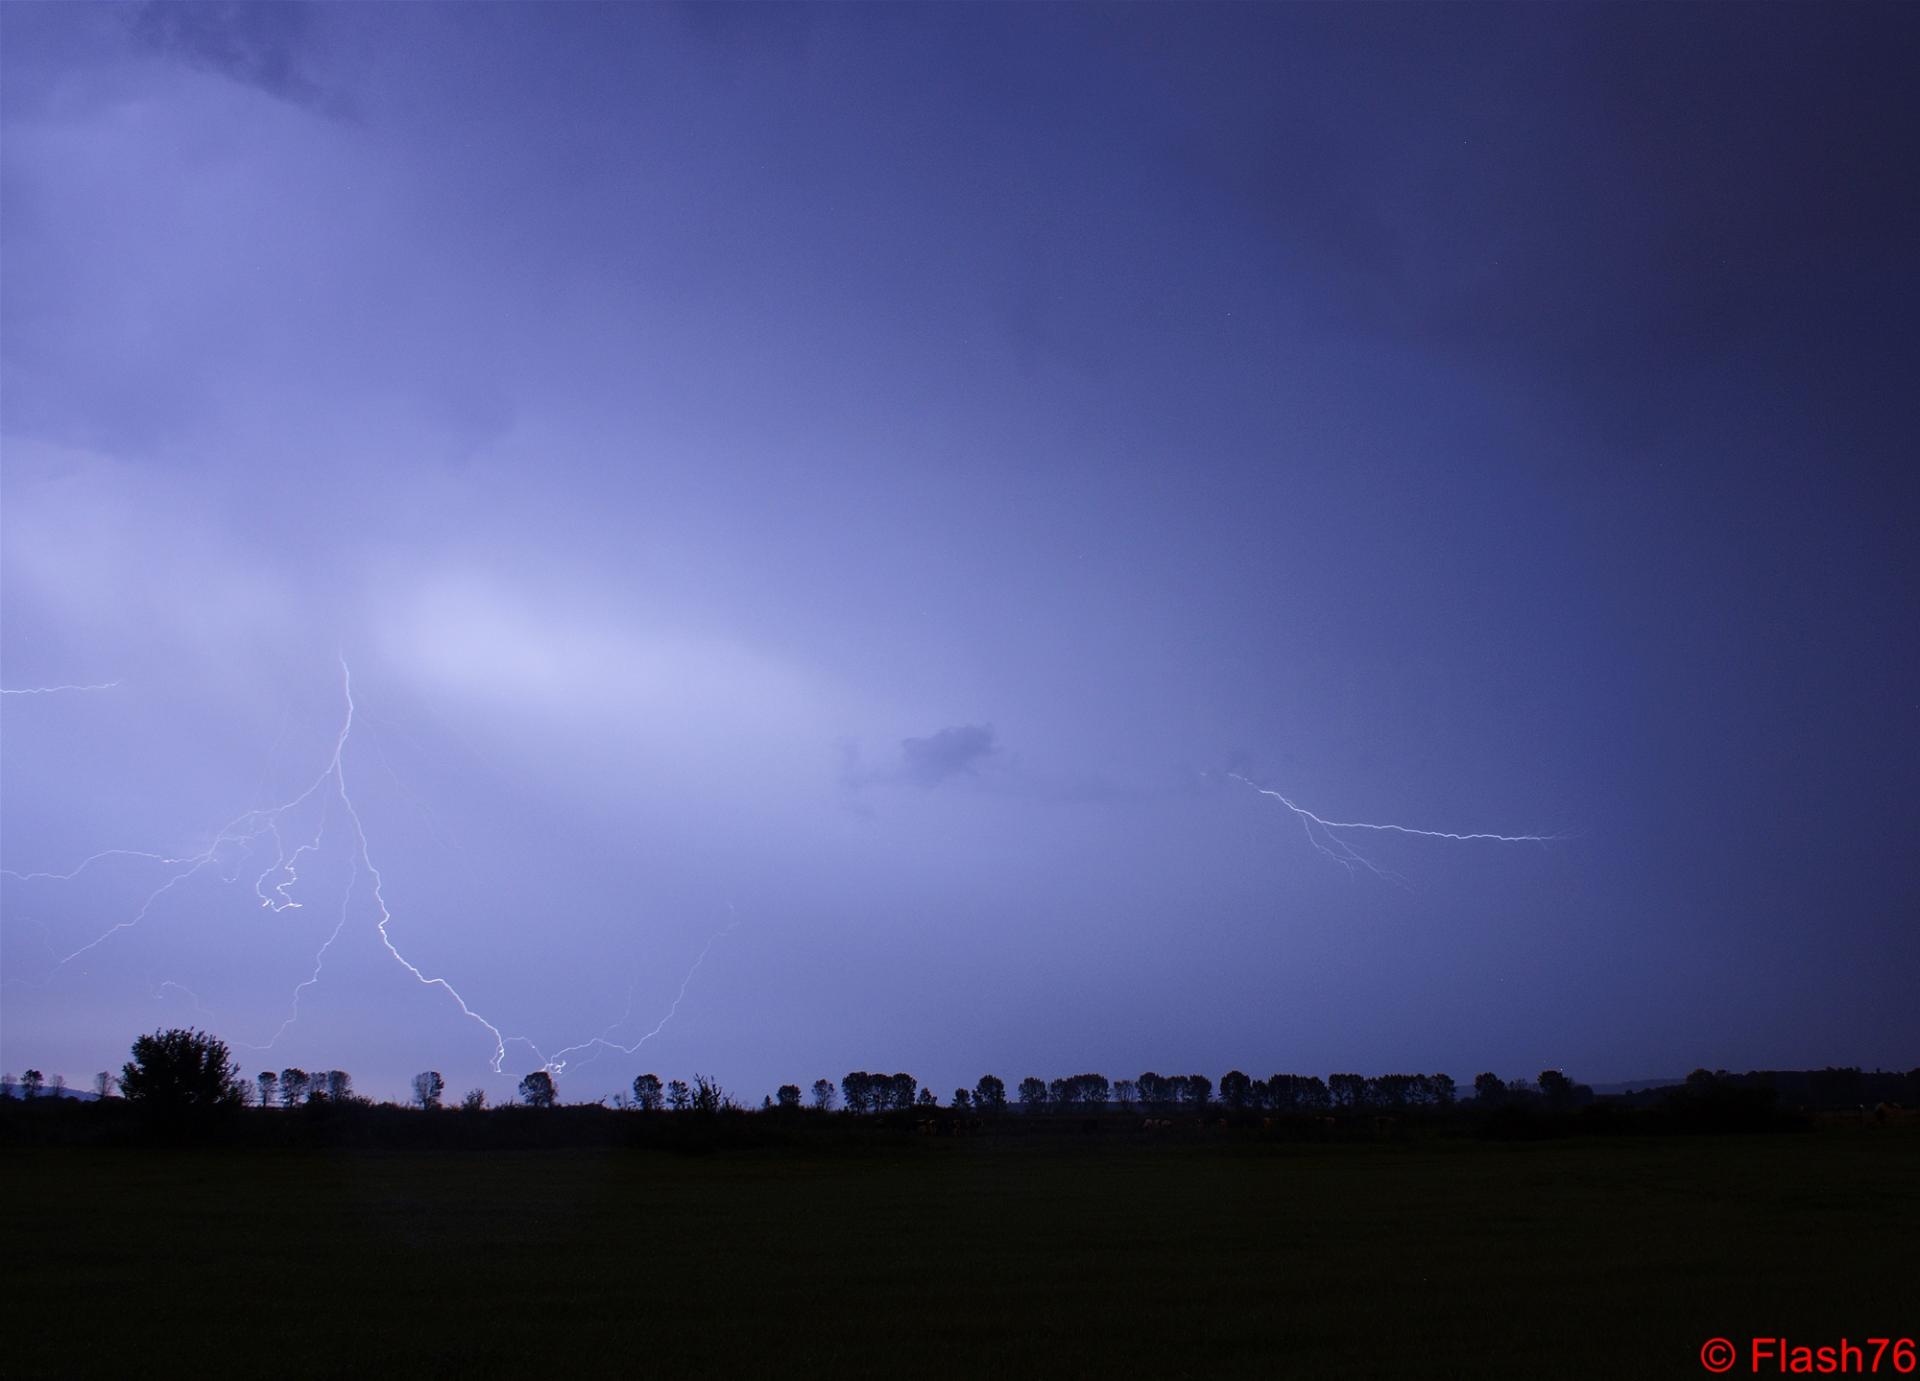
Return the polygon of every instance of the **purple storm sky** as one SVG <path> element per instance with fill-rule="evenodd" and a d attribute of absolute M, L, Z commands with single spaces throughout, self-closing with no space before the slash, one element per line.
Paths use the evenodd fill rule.
<path fill-rule="evenodd" d="M 342 1067 L 383 1097 L 425 1067 L 505 1097 L 538 1056 L 604 1034 L 641 1049 L 568 1055 L 563 1097 L 706 1071 L 743 1096 L 856 1068 L 907 1069 L 940 1091 L 996 1074 L 1565 1069 L 1589 1080 L 1766 1066 L 1913 1064 L 1920 1053 L 1916 860 L 1916 133 L 1912 7 L 791 7 L 16 5 L 2 6 L 3 675 L 0 702 L 0 1060 L 83 1083 L 145 1029 L 195 1023 L 234 1042 L 242 1067 Z M 1395 879 L 1341 866 L 1240 773 L 1330 820 L 1563 837 L 1544 844 L 1344 835 Z M 357 710 L 339 765 L 367 852 L 332 780 L 248 844 L 219 830 L 320 780 L 344 723 L 343 657 Z M 392 944 L 515 1042 L 496 1077 L 491 1034 L 384 949 L 367 860 L 378 866 Z"/>

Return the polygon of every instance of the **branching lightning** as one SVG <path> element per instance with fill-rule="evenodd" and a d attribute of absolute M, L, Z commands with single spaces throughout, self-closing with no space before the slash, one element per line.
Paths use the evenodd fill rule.
<path fill-rule="evenodd" d="M 630 1056 L 661 1032 L 674 1017 L 692 982 L 716 942 L 737 927 L 738 921 L 731 923 L 709 939 L 684 977 L 676 994 L 666 1013 L 655 1026 L 630 1044 L 624 1045 L 610 1039 L 611 1033 L 626 1023 L 632 1014 L 632 994 L 630 989 L 626 1012 L 596 1037 L 562 1049 L 548 1059 L 546 1067 L 556 1074 L 568 1065 L 565 1057 L 577 1051 L 592 1048 L 595 1054 L 580 1062 L 583 1066 L 607 1050 Z"/>
<path fill-rule="evenodd" d="M 1345 868 L 1351 876 L 1358 867 L 1380 878 L 1404 884 L 1404 879 L 1377 864 L 1352 846 L 1338 831 L 1367 831 L 1456 842 L 1549 843 L 1565 839 L 1564 835 L 1520 834 L 1511 835 L 1488 832 L 1463 833 L 1415 828 L 1389 823 L 1331 821 L 1302 806 L 1278 791 L 1263 787 L 1241 774 L 1228 771 L 1227 776 L 1264 796 L 1277 800 L 1300 821 L 1309 841 L 1317 851 Z"/>
<path fill-rule="evenodd" d="M 67 954 L 58 953 L 45 981 L 121 932 L 139 926 L 167 894 L 209 868 L 223 873 L 225 882 L 236 882 L 250 853 L 263 841 L 271 841 L 274 860 L 254 877 L 253 890 L 262 907 L 276 913 L 303 907 L 296 894 L 303 858 L 322 852 L 336 808 L 347 824 L 350 871 L 337 922 L 316 952 L 311 973 L 293 989 L 286 1018 L 265 1042 L 234 1041 L 250 1050 L 270 1050 L 298 1020 L 301 996 L 320 981 L 327 954 L 348 926 L 355 892 L 363 877 L 377 917 L 373 928 L 386 952 L 421 985 L 442 990 L 465 1018 L 482 1028 L 492 1039 L 491 1070 L 502 1074 L 508 1045 L 524 1045 L 540 1062 L 540 1068 L 557 1074 L 568 1065 L 567 1056 L 586 1049 L 632 1054 L 660 1033 L 673 1018 L 716 941 L 737 927 L 736 921 L 709 939 L 684 977 L 667 1012 L 653 1028 L 628 1045 L 611 1037 L 632 1015 L 631 991 L 626 1012 L 597 1036 L 564 1048 L 549 1058 L 530 1037 L 506 1034 L 501 1027 L 472 1007 L 448 979 L 425 972 L 402 952 L 389 930 L 395 919 L 385 896 L 385 880 L 373 857 L 364 821 L 347 787 L 346 754 L 357 717 L 350 670 L 343 656 L 340 662 L 345 713 L 326 766 L 302 792 L 277 805 L 246 810 L 220 828 L 204 851 L 179 856 L 122 848 L 100 850 L 66 872 L 0 870 L 0 875 L 20 881 L 71 881 L 107 859 L 136 859 L 175 870 L 148 893 L 133 913 Z M 318 804 L 318 817 L 309 836 L 282 831 L 303 808 Z M 202 1015 L 209 1015 L 196 994 L 169 979 L 155 988 L 155 996 L 170 987 L 188 995 Z M 102 686 L 37 688 L 8 694 L 38 694 L 64 689 L 106 689 Z M 217 867 L 223 858 L 232 858 L 231 872 Z"/>

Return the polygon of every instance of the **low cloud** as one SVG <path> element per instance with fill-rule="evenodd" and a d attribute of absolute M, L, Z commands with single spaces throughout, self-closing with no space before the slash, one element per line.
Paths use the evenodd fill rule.
<path fill-rule="evenodd" d="M 236 0 L 156 0 L 141 7 L 131 18 L 134 36 L 151 48 L 303 108 L 342 118 L 352 114 L 343 101 L 314 82 L 304 70 L 313 12 L 307 4 L 240 3 Z"/>
<path fill-rule="evenodd" d="M 996 752 L 994 729 L 987 725 L 961 725 L 944 728 L 927 737 L 904 739 L 901 744 L 902 775 L 908 780 L 923 786 L 934 786 L 958 776 L 971 773 L 980 762 Z"/>

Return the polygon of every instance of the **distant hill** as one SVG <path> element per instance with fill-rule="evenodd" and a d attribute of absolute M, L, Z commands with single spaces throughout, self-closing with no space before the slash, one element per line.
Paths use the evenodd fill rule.
<path fill-rule="evenodd" d="M 94 1101 L 99 1096 L 90 1090 L 81 1090 L 69 1087 L 59 1093 L 62 1098 L 84 1101 Z M 18 1084 L 0 1081 L 0 1097 L 11 1098 L 24 1097 L 23 1093 Z M 37 1097 L 50 1098 L 56 1096 L 50 1086 L 43 1086 Z"/>
<path fill-rule="evenodd" d="M 1685 1081 L 1684 1075 L 1677 1077 L 1660 1077 L 1590 1085 L 1596 1095 L 1613 1096 L 1638 1091 L 1683 1085 Z"/>

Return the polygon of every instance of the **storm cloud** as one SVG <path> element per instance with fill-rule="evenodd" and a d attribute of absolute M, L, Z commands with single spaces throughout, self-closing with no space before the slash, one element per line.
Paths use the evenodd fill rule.
<path fill-rule="evenodd" d="M 944 728 L 929 736 L 904 739 L 900 746 L 904 774 L 907 780 L 922 786 L 933 786 L 964 774 L 970 774 L 996 751 L 994 729 L 986 725 L 961 725 Z"/>

